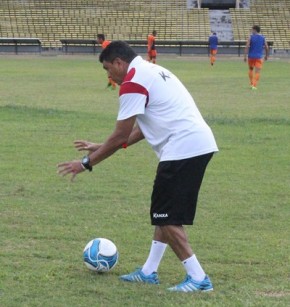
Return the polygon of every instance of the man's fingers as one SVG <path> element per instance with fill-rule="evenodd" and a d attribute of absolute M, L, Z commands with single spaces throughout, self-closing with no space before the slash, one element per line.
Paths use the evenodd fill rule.
<path fill-rule="evenodd" d="M 69 162 L 63 162 L 61 163 L 60 163 L 56 166 L 59 168 L 67 167 L 68 166 L 72 164 Z"/>
<path fill-rule="evenodd" d="M 60 174 L 60 175 L 64 176 L 70 173 L 74 172 L 72 164 L 68 162 L 63 162 L 65 163 L 61 163 L 57 165 L 58 169 L 58 174 Z"/>
<path fill-rule="evenodd" d="M 57 165 L 58 169 L 58 174 L 62 176 L 67 176 L 65 175 L 72 174 L 71 181 L 74 181 L 75 177 L 80 173 L 84 171 L 84 169 L 81 165 L 81 162 L 76 160 L 77 161 L 64 162 L 60 163 Z"/>
<path fill-rule="evenodd" d="M 58 174 L 64 176 L 72 172 L 72 169 L 70 168 L 63 168 L 58 170 Z"/>
<path fill-rule="evenodd" d="M 77 150 L 79 151 L 88 150 L 88 143 L 86 141 L 76 140 L 78 141 L 74 141 L 74 145 Z"/>
<path fill-rule="evenodd" d="M 83 141 L 74 141 L 74 145 L 77 146 L 83 145 L 85 142 Z"/>
<path fill-rule="evenodd" d="M 71 181 L 72 182 L 74 182 L 74 180 L 77 174 L 76 172 L 72 172 Z"/>
<path fill-rule="evenodd" d="M 75 147 L 78 151 L 82 151 L 87 150 L 87 147 L 79 146 L 75 146 Z"/>

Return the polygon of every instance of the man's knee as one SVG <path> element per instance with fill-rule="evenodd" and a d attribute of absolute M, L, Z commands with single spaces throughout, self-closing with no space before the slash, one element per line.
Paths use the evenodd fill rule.
<path fill-rule="evenodd" d="M 188 239 L 185 233 L 184 229 L 182 225 L 162 225 L 164 226 L 159 226 L 161 231 L 165 237 L 166 237 L 168 241 L 173 240 L 174 240 L 177 238 L 181 239 L 182 238 Z"/>

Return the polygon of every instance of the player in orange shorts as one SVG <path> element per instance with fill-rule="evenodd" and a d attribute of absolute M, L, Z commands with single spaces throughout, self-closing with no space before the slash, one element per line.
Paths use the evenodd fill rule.
<path fill-rule="evenodd" d="M 105 35 L 103 34 L 97 34 L 97 42 L 101 45 L 102 49 L 105 49 L 111 42 L 112 41 L 106 40 L 105 39 Z M 110 88 L 114 90 L 116 88 L 116 84 L 112 78 L 108 77 L 108 83 L 107 88 L 112 87 Z"/>
<path fill-rule="evenodd" d="M 157 55 L 155 43 L 155 38 L 157 34 L 157 31 L 155 30 L 153 30 L 152 34 L 149 34 L 147 40 L 148 43 L 147 48 L 147 56 L 148 54 L 147 60 L 150 62 L 156 63 L 156 59 Z"/>
<path fill-rule="evenodd" d="M 260 34 L 260 28 L 257 24 L 252 27 L 252 34 L 249 38 L 246 45 L 244 56 L 244 61 L 247 62 L 247 54 L 248 56 L 248 65 L 249 69 L 248 73 L 250 81 L 250 85 L 252 90 L 256 90 L 258 82 L 260 78 L 260 72 L 262 68 L 263 64 L 263 49 L 265 49 L 265 58 L 264 56 L 265 61 L 268 59 L 269 51 L 268 45 L 264 36 Z"/>
<path fill-rule="evenodd" d="M 216 56 L 218 47 L 218 40 L 217 36 L 215 32 L 212 32 L 212 34 L 209 38 L 208 40 L 210 52 L 210 62 L 211 66 L 213 66 L 216 60 Z"/>

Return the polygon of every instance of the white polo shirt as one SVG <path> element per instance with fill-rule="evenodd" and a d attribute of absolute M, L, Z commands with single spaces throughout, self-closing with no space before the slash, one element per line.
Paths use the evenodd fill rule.
<path fill-rule="evenodd" d="M 214 136 L 211 130 L 202 117 L 191 95 L 175 75 L 163 67 L 150 63 L 137 56 L 129 65 L 128 72 L 120 88 L 119 98 L 120 104 L 117 120 L 124 120 L 133 116 L 137 115 L 137 122 L 145 138 L 156 153 L 160 161 L 179 160 L 197 156 L 218 151 Z"/>

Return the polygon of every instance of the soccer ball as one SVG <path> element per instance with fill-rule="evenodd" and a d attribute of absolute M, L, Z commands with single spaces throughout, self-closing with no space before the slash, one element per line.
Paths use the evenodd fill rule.
<path fill-rule="evenodd" d="M 119 255 L 116 245 L 111 241 L 107 239 L 103 238 L 95 238 L 88 243 L 85 247 L 83 253 L 83 257 L 85 265 L 91 270 L 99 272 L 106 272 L 112 269 L 117 264 Z"/>

